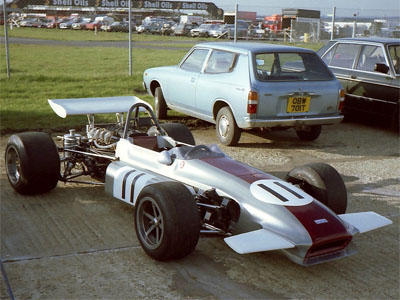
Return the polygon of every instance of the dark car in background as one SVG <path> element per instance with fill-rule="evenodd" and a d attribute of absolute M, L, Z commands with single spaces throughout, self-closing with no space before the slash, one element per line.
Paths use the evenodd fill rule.
<path fill-rule="evenodd" d="M 174 35 L 177 36 L 191 36 L 191 35 L 190 31 L 193 29 L 198 27 L 198 25 L 197 24 L 179 23 L 174 30 Z"/>
<path fill-rule="evenodd" d="M 317 52 L 329 67 L 342 84 L 346 93 L 343 111 L 344 115 L 356 112 L 364 114 L 373 115 L 388 120 L 394 128 L 399 129 L 399 109 L 400 87 L 400 39 L 371 37 L 369 38 L 348 38 L 333 40 L 329 42 Z"/>

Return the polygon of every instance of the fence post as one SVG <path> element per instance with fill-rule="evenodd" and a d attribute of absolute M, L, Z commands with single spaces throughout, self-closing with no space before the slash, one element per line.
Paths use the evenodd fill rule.
<path fill-rule="evenodd" d="M 132 67 L 132 24 L 131 7 L 131 0 L 129 0 L 128 6 L 129 6 L 128 18 L 129 26 L 129 47 L 129 76 L 132 76 L 133 72 Z"/>
<path fill-rule="evenodd" d="M 8 33 L 7 23 L 8 19 L 8 16 L 6 8 L 6 0 L 4 0 L 3 5 L 4 26 L 5 39 L 6 57 L 6 64 L 7 74 L 7 78 L 10 78 L 10 69 L 9 52 Z"/>

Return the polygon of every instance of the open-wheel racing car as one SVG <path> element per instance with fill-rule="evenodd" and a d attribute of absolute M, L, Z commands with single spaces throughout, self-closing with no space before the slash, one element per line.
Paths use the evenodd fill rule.
<path fill-rule="evenodd" d="M 72 131 L 62 136 L 63 146 L 58 147 L 48 133 L 30 132 L 12 135 L 8 142 L 5 155 L 7 176 L 12 187 L 20 194 L 45 193 L 55 188 L 58 182 L 78 182 L 104 184 L 106 193 L 135 207 L 135 228 L 139 242 L 149 256 L 159 260 L 177 259 L 190 254 L 196 247 L 200 234 L 221 235 L 232 249 L 241 254 L 262 251 L 281 250 L 293 261 L 302 265 L 311 265 L 347 256 L 356 252 L 352 241 L 354 235 L 392 224 L 390 220 L 373 212 L 345 213 L 347 204 L 346 188 L 340 174 L 328 164 L 314 163 L 295 168 L 288 173 L 285 181 L 230 158 L 215 145 L 196 145 L 190 130 L 183 124 L 160 124 L 154 115 L 151 106 L 136 97 L 126 97 L 68 99 L 48 100 L 51 107 L 61 117 L 74 114 L 87 115 L 89 121 L 84 134 L 79 134 Z M 111 124 L 95 124 L 94 114 L 116 113 L 117 121 Z"/>

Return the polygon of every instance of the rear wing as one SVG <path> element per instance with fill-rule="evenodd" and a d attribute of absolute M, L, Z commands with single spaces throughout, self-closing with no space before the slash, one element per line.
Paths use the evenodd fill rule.
<path fill-rule="evenodd" d="M 128 112 L 129 108 L 133 105 L 137 103 L 142 103 L 149 106 L 152 111 L 152 107 L 146 102 L 135 96 L 119 96 L 117 97 L 106 97 L 84 98 L 56 99 L 48 99 L 48 103 L 56 114 L 62 118 L 65 118 L 69 115 L 91 115 L 98 114 L 119 113 L 123 113 Z"/>

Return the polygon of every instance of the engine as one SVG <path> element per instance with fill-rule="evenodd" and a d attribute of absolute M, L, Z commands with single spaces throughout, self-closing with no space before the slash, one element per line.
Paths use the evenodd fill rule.
<path fill-rule="evenodd" d="M 68 134 L 66 134 L 61 137 L 63 144 L 63 156 L 61 160 L 63 164 L 61 179 L 62 181 L 92 183 L 85 181 L 76 181 L 75 178 L 81 176 L 86 175 L 104 183 L 105 177 L 106 169 L 109 164 L 114 158 L 116 144 L 122 134 L 120 127 L 115 126 L 111 126 L 107 128 L 93 127 L 87 126 L 86 136 L 76 133 L 74 129 L 71 129 Z"/>

